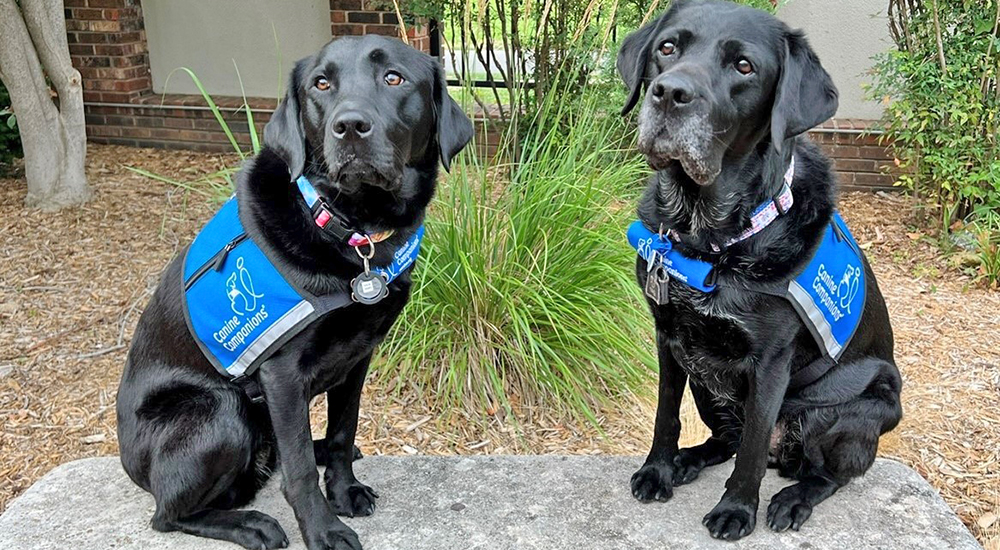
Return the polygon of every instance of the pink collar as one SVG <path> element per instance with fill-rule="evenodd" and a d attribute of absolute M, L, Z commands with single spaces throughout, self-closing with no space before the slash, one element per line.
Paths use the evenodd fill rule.
<path fill-rule="evenodd" d="M 760 232 L 781 215 L 787 212 L 793 204 L 793 195 L 791 187 L 794 178 L 795 166 L 795 160 L 794 155 L 790 161 L 789 167 L 784 176 L 784 181 L 781 192 L 775 197 L 758 206 L 751 216 L 751 225 L 737 236 L 727 241 L 725 247 L 741 242 Z M 712 246 L 718 252 L 718 247 Z"/>

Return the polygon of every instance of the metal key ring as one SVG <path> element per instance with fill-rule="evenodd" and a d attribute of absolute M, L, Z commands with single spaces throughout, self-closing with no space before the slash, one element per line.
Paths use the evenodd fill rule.
<path fill-rule="evenodd" d="M 374 243 L 368 235 L 365 235 L 366 240 L 369 247 L 369 251 L 367 255 L 363 254 L 360 249 L 362 245 L 356 246 L 354 247 L 359 257 L 366 260 L 370 260 L 374 256 L 375 248 Z"/>

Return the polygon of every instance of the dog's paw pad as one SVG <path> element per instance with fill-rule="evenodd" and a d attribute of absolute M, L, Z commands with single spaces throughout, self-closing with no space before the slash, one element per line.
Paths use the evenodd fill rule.
<path fill-rule="evenodd" d="M 773 531 L 780 532 L 789 529 L 798 531 L 806 520 L 811 516 L 813 508 L 811 504 L 806 501 L 795 491 L 781 490 L 772 500 L 768 507 L 767 514 L 768 525 Z"/>
<path fill-rule="evenodd" d="M 254 511 L 248 511 L 242 522 L 243 533 L 238 543 L 246 548 L 254 550 L 273 550 L 288 547 L 289 543 L 286 535 L 277 520 L 265 514 Z"/>
<path fill-rule="evenodd" d="M 756 522 L 756 511 L 752 507 L 743 505 L 731 505 L 722 502 L 704 517 L 703 523 L 713 538 L 725 540 L 737 540 L 748 535 L 754 530 Z"/>
<path fill-rule="evenodd" d="M 322 550 L 361 550 L 362 547 L 356 533 L 342 524 L 324 531 L 317 537 L 310 539 L 306 546 L 311 550 L 319 549 Z"/>
<path fill-rule="evenodd" d="M 647 464 L 640 469 L 632 476 L 630 485 L 633 496 L 638 500 L 644 502 L 660 501 L 665 502 L 673 496 L 673 469 L 669 466 L 661 464 Z"/>
<path fill-rule="evenodd" d="M 701 472 L 705 467 L 705 461 L 699 456 L 682 448 L 674 460 L 674 464 L 673 485 L 678 486 L 690 483 L 696 480 Z"/>
<path fill-rule="evenodd" d="M 360 517 L 372 515 L 375 509 L 375 502 L 379 495 L 372 488 L 360 483 L 355 483 L 347 486 L 328 489 L 328 497 L 334 511 L 337 515 L 349 517 Z"/>

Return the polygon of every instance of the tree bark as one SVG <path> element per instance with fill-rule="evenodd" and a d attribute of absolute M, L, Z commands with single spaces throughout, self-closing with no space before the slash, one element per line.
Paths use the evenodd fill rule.
<path fill-rule="evenodd" d="M 86 139 L 81 76 L 72 66 L 67 43 L 63 4 L 62 0 L 21 0 L 19 5 L 13 0 L 0 0 L 0 76 L 9 91 L 24 151 L 28 189 L 25 206 L 53 210 L 87 201 L 90 196 L 84 169 L 86 150 Z M 52 101 L 46 75 L 52 83 L 58 96 L 58 106 Z"/>

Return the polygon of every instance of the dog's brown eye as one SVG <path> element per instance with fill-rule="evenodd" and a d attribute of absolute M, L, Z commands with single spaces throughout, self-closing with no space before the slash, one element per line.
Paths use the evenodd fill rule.
<path fill-rule="evenodd" d="M 753 65 L 746 59 L 741 59 L 734 65 L 737 71 L 744 75 L 748 75 L 754 72 Z"/>
<path fill-rule="evenodd" d="M 404 82 L 404 78 L 398 73 L 394 71 L 389 71 L 385 76 L 385 81 L 387 85 L 392 86 L 398 86 Z"/>
<path fill-rule="evenodd" d="M 660 49 L 660 53 L 665 56 L 671 55 L 675 52 L 676 48 L 675 44 L 670 41 L 666 41 L 661 44 Z"/>
<path fill-rule="evenodd" d="M 328 80 L 324 77 L 318 77 L 315 83 L 315 87 L 321 91 L 325 91 L 330 88 L 330 84 Z"/>

